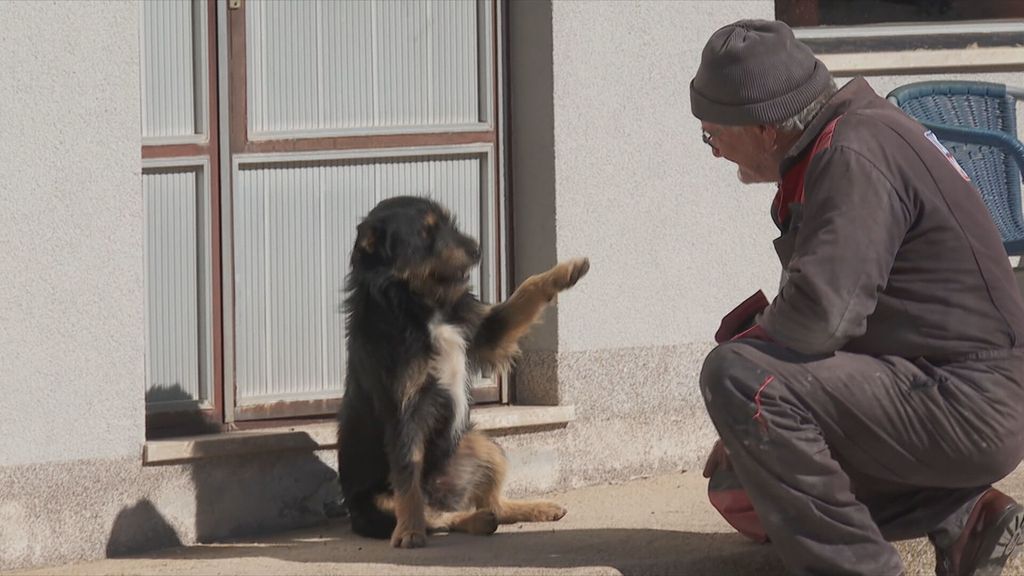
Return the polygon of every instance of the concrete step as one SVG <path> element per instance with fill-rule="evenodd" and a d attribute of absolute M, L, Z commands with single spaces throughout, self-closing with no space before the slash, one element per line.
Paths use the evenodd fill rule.
<path fill-rule="evenodd" d="M 16 573 L 23 575 L 240 575 L 315 575 L 338 574 L 392 575 L 510 574 L 515 575 L 730 575 L 783 576 L 784 569 L 769 545 L 754 544 L 734 532 L 707 503 L 705 480 L 693 472 L 638 479 L 618 484 L 589 487 L 551 496 L 566 505 L 570 512 L 560 522 L 504 526 L 492 537 L 478 537 L 458 534 L 430 536 L 426 549 L 394 550 L 386 542 L 363 539 L 351 533 L 347 520 L 332 521 L 324 526 L 265 537 L 169 549 L 129 558 L 122 558 Z M 933 552 L 925 539 L 899 543 L 909 575 L 933 574 Z M 999 486 L 1020 499 L 1024 494 L 1024 473 L 1018 471 Z M 1003 575 L 1024 575 L 1024 563 L 1019 556 Z"/>

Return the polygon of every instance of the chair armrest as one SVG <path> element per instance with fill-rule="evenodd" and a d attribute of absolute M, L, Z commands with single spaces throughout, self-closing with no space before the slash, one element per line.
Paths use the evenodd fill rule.
<path fill-rule="evenodd" d="M 1001 149 L 1009 155 L 1016 163 L 1020 172 L 1024 175 L 1024 145 L 1020 141 L 1004 132 L 999 131 L 968 128 L 940 124 L 924 121 L 919 122 L 931 131 L 941 140 L 948 140 L 968 144 L 975 144 L 989 146 Z"/>
<path fill-rule="evenodd" d="M 1010 95 L 1019 100 L 1024 99 L 1024 87 L 1020 87 L 1007 85 L 1006 88 L 1006 93 Z"/>

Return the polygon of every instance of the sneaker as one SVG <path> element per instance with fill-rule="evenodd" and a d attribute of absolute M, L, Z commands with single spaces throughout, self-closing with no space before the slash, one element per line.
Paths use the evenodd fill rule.
<path fill-rule="evenodd" d="M 936 549 L 936 576 L 1000 576 L 1006 564 L 1011 561 L 1020 545 L 1024 544 L 1024 507 L 998 490 L 990 487 L 977 501 L 959 538 L 946 550 Z"/>

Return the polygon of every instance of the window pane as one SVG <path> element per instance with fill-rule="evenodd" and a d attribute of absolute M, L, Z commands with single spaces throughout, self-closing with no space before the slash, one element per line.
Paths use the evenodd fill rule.
<path fill-rule="evenodd" d="M 1017 0 L 775 0 L 776 18 L 796 27 L 827 25 L 852 25 L 882 23 L 933 22 L 949 22 L 979 20 L 1015 19 L 1024 18 L 1024 2 Z"/>
<path fill-rule="evenodd" d="M 488 9 L 484 3 L 453 0 L 430 2 L 399 0 L 367 0 L 335 2 L 276 0 L 247 3 L 246 11 L 247 75 L 249 134 L 275 138 L 311 132 L 317 136 L 394 131 L 409 127 L 475 125 L 489 120 L 479 105 L 488 101 L 481 95 L 490 60 L 481 57 L 491 28 L 480 14 Z"/>
<path fill-rule="evenodd" d="M 142 133 L 145 144 L 164 144 L 186 137 L 206 132 L 205 100 L 206 42 L 206 8 L 196 0 L 177 0 L 166 2 L 142 2 L 140 34 L 142 81 Z"/>
<path fill-rule="evenodd" d="M 345 372 L 345 316 L 341 313 L 350 251 L 354 244 L 357 222 L 381 199 L 402 194 L 426 194 L 450 208 L 464 232 L 482 240 L 487 237 L 481 204 L 489 178 L 482 178 L 489 164 L 484 154 L 439 155 L 398 159 L 386 157 L 383 150 L 380 158 L 368 160 L 343 159 L 313 163 L 301 161 L 245 164 L 239 168 L 234 200 L 235 332 L 236 399 L 240 406 L 341 397 Z M 474 292 L 481 294 L 481 267 L 473 270 L 470 283 Z M 494 249 L 483 243 L 481 253 L 490 254 Z"/>
<path fill-rule="evenodd" d="M 209 203 L 203 166 L 187 166 L 175 168 L 145 168 L 142 175 L 146 239 L 147 332 L 146 399 L 148 412 L 208 407 L 212 397 L 210 386 L 211 346 L 209 342 L 209 301 L 204 286 L 208 285 L 207 255 L 209 250 L 208 241 L 203 232 L 208 226 L 203 208 Z"/>

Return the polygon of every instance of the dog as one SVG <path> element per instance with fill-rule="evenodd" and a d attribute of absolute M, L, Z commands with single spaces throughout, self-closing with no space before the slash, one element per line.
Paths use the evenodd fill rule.
<path fill-rule="evenodd" d="M 524 281 L 504 303 L 484 305 L 469 289 L 469 273 L 481 261 L 478 241 L 462 233 L 445 207 L 426 198 L 405 196 L 383 200 L 359 224 L 346 288 L 347 366 L 345 391 L 338 415 L 339 481 L 354 533 L 373 538 L 388 539 L 393 547 L 414 548 L 425 546 L 427 533 L 451 531 L 491 535 L 500 524 L 560 520 L 567 510 L 552 501 L 515 501 L 502 497 L 508 462 L 501 448 L 470 424 L 469 378 L 478 368 L 506 374 L 519 351 L 518 342 L 558 292 L 571 287 L 589 271 L 589 259 L 569 260 Z"/>

